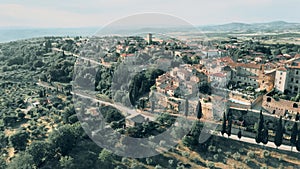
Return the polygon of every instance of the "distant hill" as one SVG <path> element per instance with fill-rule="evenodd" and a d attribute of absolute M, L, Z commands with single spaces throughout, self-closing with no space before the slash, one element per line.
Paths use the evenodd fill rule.
<path fill-rule="evenodd" d="M 274 22 L 260 23 L 247 24 L 245 23 L 235 23 L 237 22 L 220 25 L 206 26 L 200 26 L 199 28 L 204 31 L 275 31 L 294 30 L 300 30 L 300 23 L 291 23 L 283 21 L 272 21 Z"/>
<path fill-rule="evenodd" d="M 24 39 L 28 39 L 37 37 L 52 36 L 71 36 L 69 37 L 78 36 L 91 36 L 100 28 L 90 28 L 86 27 L 88 28 L 0 28 L 0 43 L 2 42 L 6 42 Z"/>

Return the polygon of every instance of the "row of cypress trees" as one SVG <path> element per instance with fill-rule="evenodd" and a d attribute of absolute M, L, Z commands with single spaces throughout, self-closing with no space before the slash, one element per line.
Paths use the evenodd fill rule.
<path fill-rule="evenodd" d="M 265 124 L 264 117 L 261 109 L 260 113 L 260 117 L 258 121 L 258 126 L 256 130 L 255 142 L 256 141 L 259 145 L 259 143 L 263 143 L 265 145 L 268 143 L 269 139 L 269 133 L 267 125 Z M 297 151 L 300 151 L 300 131 L 297 124 L 299 119 L 296 118 L 296 120 L 293 125 L 291 134 L 290 141 L 291 148 L 296 147 Z M 277 148 L 281 146 L 283 141 L 284 129 L 284 127 L 282 123 L 282 116 L 280 116 L 279 121 L 278 119 L 276 130 L 275 128 L 275 133 L 274 144 L 275 144 Z M 232 120 L 232 115 L 229 111 L 226 118 L 226 115 L 224 111 L 223 117 L 223 121 L 222 126 L 221 133 L 223 136 L 226 132 L 229 138 L 231 134 Z M 239 127 L 238 138 L 240 139 L 242 136 L 241 130 Z"/>

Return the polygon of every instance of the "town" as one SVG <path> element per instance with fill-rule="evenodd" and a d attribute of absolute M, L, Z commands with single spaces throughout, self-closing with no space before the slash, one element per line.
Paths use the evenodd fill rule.
<path fill-rule="evenodd" d="M 45 166 L 60 167 L 71 164 L 81 168 L 88 165 L 79 154 L 84 153 L 87 158 L 94 159 L 96 163 L 107 168 L 111 165 L 125 167 L 132 165 L 149 168 L 170 167 L 195 168 L 204 167 L 213 168 L 220 167 L 239 168 L 238 164 L 250 169 L 265 165 L 272 168 L 294 168 L 299 165 L 300 136 L 298 127 L 300 107 L 299 102 L 300 97 L 299 92 L 300 46 L 292 44 L 276 44 L 263 41 L 267 37 L 228 36 L 209 39 L 191 39 L 183 40 L 153 32 L 132 36 L 76 37 L 48 37 L 1 44 L 1 85 L 4 90 L 1 96 L 1 112 L 4 117 L 1 121 L 1 139 L 3 166 L 23 165 L 30 162 L 32 166 Z M 129 144 L 128 138 L 149 139 L 141 144 Z M 169 133 L 162 141 L 154 142 L 155 138 L 167 132 L 170 127 Z M 144 152 L 151 152 L 153 157 L 141 158 Z M 111 153 L 109 147 L 118 150 L 118 155 Z M 88 146 L 89 154 L 81 149 Z M 205 133 L 211 137 L 204 138 L 201 134 Z M 165 163 L 158 163 L 159 159 L 164 159 Z M 104 143 L 109 148 L 100 148 Z M 143 160 L 133 160 L 136 156 Z M 120 165 L 118 161 L 127 161 Z M 14 57 L 7 59 L 5 55 Z M 11 93 L 16 90 L 16 95 Z"/>

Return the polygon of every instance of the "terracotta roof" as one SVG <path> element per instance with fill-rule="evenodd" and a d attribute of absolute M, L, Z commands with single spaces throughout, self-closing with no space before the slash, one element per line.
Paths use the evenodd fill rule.
<path fill-rule="evenodd" d="M 222 73 L 213 73 L 215 74 L 211 74 L 211 76 L 220 77 L 226 77 L 226 75 Z"/>
<path fill-rule="evenodd" d="M 262 64 L 248 63 L 241 63 L 231 62 L 233 63 L 228 63 L 229 66 L 234 67 L 240 67 L 249 68 L 256 69 L 260 69 L 261 65 Z"/>
<path fill-rule="evenodd" d="M 241 67 L 252 68 L 256 69 L 260 69 L 261 65 L 261 64 L 248 63 L 246 64 L 241 64 Z"/>
<path fill-rule="evenodd" d="M 276 70 L 282 71 L 286 71 L 288 70 L 284 67 L 280 67 Z"/>
<path fill-rule="evenodd" d="M 223 57 L 219 59 L 223 62 L 231 63 L 234 62 L 232 59 L 233 58 L 227 57 Z"/>

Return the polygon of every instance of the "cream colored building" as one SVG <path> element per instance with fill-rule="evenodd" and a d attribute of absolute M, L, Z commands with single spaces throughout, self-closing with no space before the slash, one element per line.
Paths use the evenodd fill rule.
<path fill-rule="evenodd" d="M 300 92 L 299 87 L 300 89 L 300 58 L 298 57 L 296 57 L 287 61 L 286 61 L 284 66 L 282 66 L 276 70 L 275 81 L 275 88 L 280 91 L 283 92 L 286 90 L 288 90 L 291 94 L 295 95 L 299 93 Z"/>
<path fill-rule="evenodd" d="M 286 90 L 288 73 L 287 69 L 283 67 L 279 68 L 276 70 L 275 81 L 274 83 L 276 84 L 274 85 L 276 89 L 282 92 L 284 92 Z"/>

